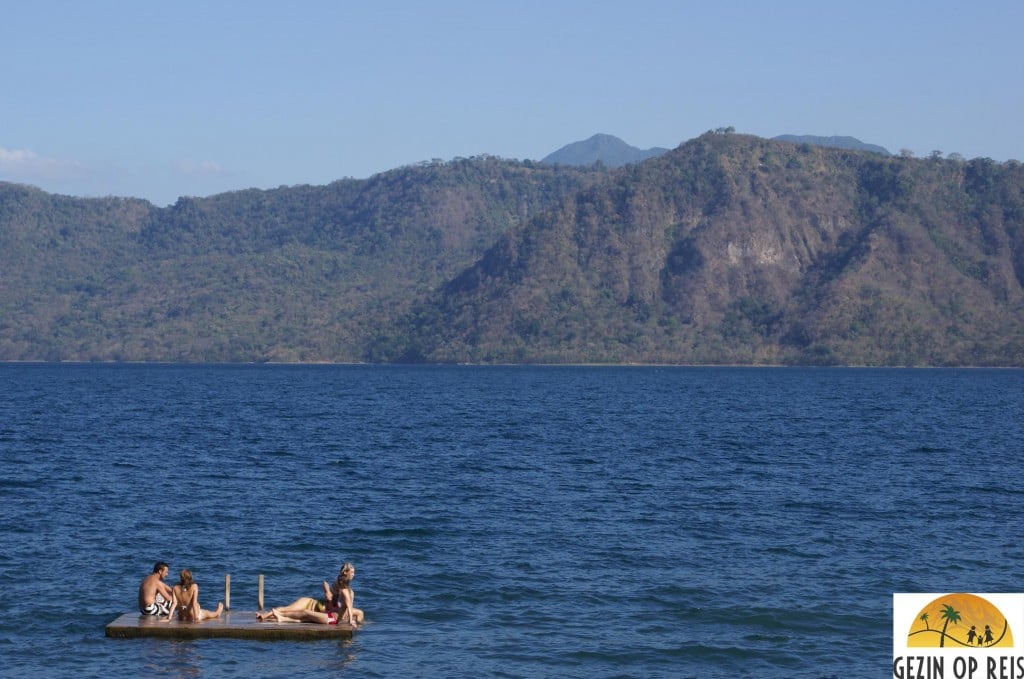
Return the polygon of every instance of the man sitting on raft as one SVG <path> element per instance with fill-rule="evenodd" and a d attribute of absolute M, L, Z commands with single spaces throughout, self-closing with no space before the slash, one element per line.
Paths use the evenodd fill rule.
<path fill-rule="evenodd" d="M 348 623 L 354 626 L 361 624 L 364 618 L 363 610 L 354 608 L 354 593 L 350 586 L 351 581 L 355 575 L 355 567 L 347 561 L 342 567 L 333 585 L 323 582 L 324 600 L 319 601 L 310 597 L 301 597 L 287 606 L 274 608 L 268 613 L 257 614 L 257 620 L 262 621 L 291 622 L 308 622 L 332 625 Z"/>
<path fill-rule="evenodd" d="M 171 616 L 171 603 L 173 596 L 171 588 L 162 581 L 169 573 L 169 565 L 161 561 L 155 564 L 152 572 L 140 584 L 138 596 L 138 602 L 140 613 L 145 616 Z"/>

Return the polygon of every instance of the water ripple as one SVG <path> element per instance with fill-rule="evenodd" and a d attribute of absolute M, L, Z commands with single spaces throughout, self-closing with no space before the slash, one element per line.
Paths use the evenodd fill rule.
<path fill-rule="evenodd" d="M 6 594 L 0 645 L 11 673 L 101 674 L 196 676 L 317 676 L 350 670 L 361 676 L 871 676 L 887 664 L 892 591 L 1016 591 L 1021 548 L 1008 528 L 1024 517 L 1023 487 L 1006 469 L 1020 466 L 1024 377 L 1019 371 L 885 371 L 696 369 L 255 366 L 7 366 L 0 366 L 0 496 L 6 504 L 0 531 L 0 590 Z M 105 640 L 102 626 L 134 605 L 135 587 L 157 558 L 194 569 L 205 604 L 214 605 L 230 572 L 234 608 L 255 608 L 257 578 L 264 574 L 268 605 L 316 593 L 344 559 L 358 564 L 357 601 L 371 620 L 349 643 L 284 644 Z M 39 607 L 58 592 L 67 607 Z M 1004 521 L 986 520 L 998 506 Z"/>

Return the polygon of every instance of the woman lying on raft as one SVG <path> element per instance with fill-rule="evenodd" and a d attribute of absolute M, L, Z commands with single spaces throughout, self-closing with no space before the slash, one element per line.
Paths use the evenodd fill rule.
<path fill-rule="evenodd" d="M 179 574 L 180 582 L 172 588 L 172 613 L 168 618 L 168 622 L 176 612 L 181 622 L 198 622 L 219 617 L 223 611 L 223 603 L 219 601 L 216 611 L 203 610 L 199 603 L 199 587 L 193 580 L 192 572 L 188 569 L 184 569 Z"/>
<path fill-rule="evenodd" d="M 347 561 L 342 567 L 337 578 L 333 584 L 323 583 L 324 599 L 319 601 L 310 597 L 301 597 L 287 606 L 272 608 L 270 612 L 257 614 L 257 619 L 262 622 L 268 621 L 283 622 L 308 622 L 332 625 L 347 623 L 357 626 L 363 622 L 364 615 L 362 610 L 354 608 L 354 593 L 350 586 L 351 581 L 355 575 L 355 567 Z"/>

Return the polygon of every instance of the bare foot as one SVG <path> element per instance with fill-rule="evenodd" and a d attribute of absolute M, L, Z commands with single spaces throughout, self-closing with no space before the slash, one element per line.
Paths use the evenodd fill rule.
<path fill-rule="evenodd" d="M 222 614 L 224 609 L 223 602 L 218 602 L 218 605 L 214 616 L 215 618 L 219 618 Z"/>
<path fill-rule="evenodd" d="M 276 621 L 284 623 L 296 622 L 300 622 L 300 620 L 291 617 L 287 615 L 282 614 L 276 609 L 272 609 L 272 613 Z"/>

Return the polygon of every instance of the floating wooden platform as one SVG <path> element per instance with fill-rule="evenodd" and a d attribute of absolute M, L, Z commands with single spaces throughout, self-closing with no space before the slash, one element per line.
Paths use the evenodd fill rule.
<path fill-rule="evenodd" d="M 197 623 L 167 622 L 163 619 L 133 613 L 125 613 L 106 626 L 106 636 L 114 638 L 130 638 L 151 637 L 173 639 L 234 638 L 260 640 L 320 640 L 352 637 L 355 628 L 348 624 L 329 625 L 312 623 L 259 622 L 256 618 L 256 611 L 225 611 L 220 618 Z"/>

